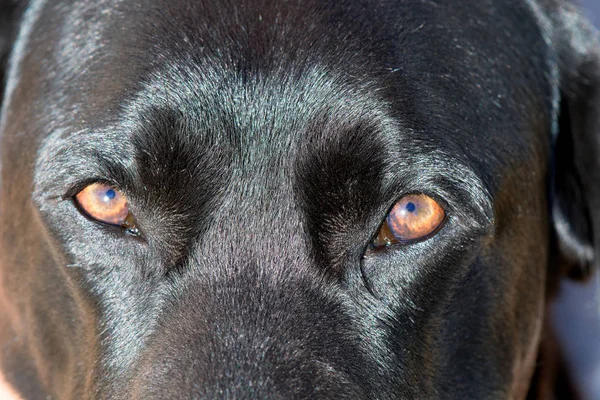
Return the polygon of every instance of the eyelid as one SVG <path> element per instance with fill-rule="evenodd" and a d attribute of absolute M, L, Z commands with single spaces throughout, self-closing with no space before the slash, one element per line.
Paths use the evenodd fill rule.
<path fill-rule="evenodd" d="M 91 178 L 79 181 L 72 185 L 62 196 L 63 200 L 74 199 L 76 195 L 88 186 L 95 183 L 102 184 L 115 188 L 116 188 L 123 193 L 125 193 L 120 187 L 120 186 L 106 179 L 97 177 L 98 178 Z"/>

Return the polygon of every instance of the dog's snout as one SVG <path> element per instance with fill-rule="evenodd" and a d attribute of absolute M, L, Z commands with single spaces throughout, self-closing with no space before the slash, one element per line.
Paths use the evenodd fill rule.
<path fill-rule="evenodd" d="M 351 322 L 339 305 L 330 300 L 323 301 L 319 294 L 309 288 L 301 292 L 282 283 L 278 287 L 248 278 L 243 286 L 232 283 L 195 288 L 177 300 L 178 306 L 161 319 L 153 335 L 148 339 L 147 350 L 142 356 L 131 380 L 133 384 L 128 397 L 140 399 L 187 398 L 311 398 L 318 394 L 333 398 L 344 398 L 345 394 L 354 399 L 363 398 L 367 390 L 348 369 L 348 365 L 363 365 L 359 340 L 353 342 L 350 332 Z"/>

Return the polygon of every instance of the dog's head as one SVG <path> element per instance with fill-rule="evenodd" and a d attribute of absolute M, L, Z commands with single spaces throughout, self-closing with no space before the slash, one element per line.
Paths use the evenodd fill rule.
<path fill-rule="evenodd" d="M 475 1 L 468 4 L 445 1 L 208 1 L 168 0 L 85 2 L 33 0 L 19 23 L 7 75 L 0 128 L 2 171 L 0 230 L 2 370 L 25 396 L 55 395 L 59 398 L 518 398 L 526 395 L 536 363 L 548 295 L 562 274 L 586 276 L 597 262 L 600 245 L 599 60 L 592 32 L 572 6 L 558 1 Z"/>

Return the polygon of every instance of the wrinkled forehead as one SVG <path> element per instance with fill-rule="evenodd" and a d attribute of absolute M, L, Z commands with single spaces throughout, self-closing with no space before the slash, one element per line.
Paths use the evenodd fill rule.
<path fill-rule="evenodd" d="M 473 5 L 463 7 L 434 2 L 409 2 L 399 5 L 303 2 L 205 2 L 158 0 L 134 3 L 117 1 L 112 4 L 56 2 L 37 2 L 27 17 L 31 27 L 25 30 L 15 63 L 22 63 L 12 77 L 15 99 L 30 105 L 36 117 L 27 122 L 31 129 L 68 138 L 75 132 L 92 134 L 110 126 L 121 131 L 143 124 L 156 126 L 167 115 L 180 125 L 206 136 L 201 140 L 258 141 L 264 143 L 291 141 L 298 131 L 324 131 L 313 127 L 337 126 L 326 131 L 344 135 L 361 127 L 385 148 L 389 141 L 418 138 L 416 148 L 458 155 L 479 170 L 491 169 L 485 165 L 504 164 L 508 158 L 528 157 L 535 146 L 545 145 L 551 117 L 552 100 L 546 51 L 541 32 L 527 8 L 521 2 L 496 8 Z M 132 135 L 119 135 L 119 141 L 128 141 Z M 269 137 L 265 132 L 277 132 L 279 137 Z M 265 129 L 279 124 L 281 129 Z"/>

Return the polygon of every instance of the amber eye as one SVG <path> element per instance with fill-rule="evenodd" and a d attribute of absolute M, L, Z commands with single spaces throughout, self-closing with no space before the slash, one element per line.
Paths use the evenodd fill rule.
<path fill-rule="evenodd" d="M 129 210 L 128 200 L 120 191 L 108 185 L 101 183 L 94 183 L 87 186 L 76 195 L 75 199 L 80 208 L 90 217 L 100 222 L 124 227 L 133 230 L 135 227 L 133 217 Z"/>
<path fill-rule="evenodd" d="M 376 248 L 380 248 L 389 246 L 393 244 L 413 242 L 430 237 L 433 234 L 440 228 L 445 220 L 445 212 L 437 202 L 429 196 L 422 194 L 412 194 L 402 198 L 393 206 L 386 219 L 379 229 L 378 235 L 373 241 L 372 245 Z"/>

